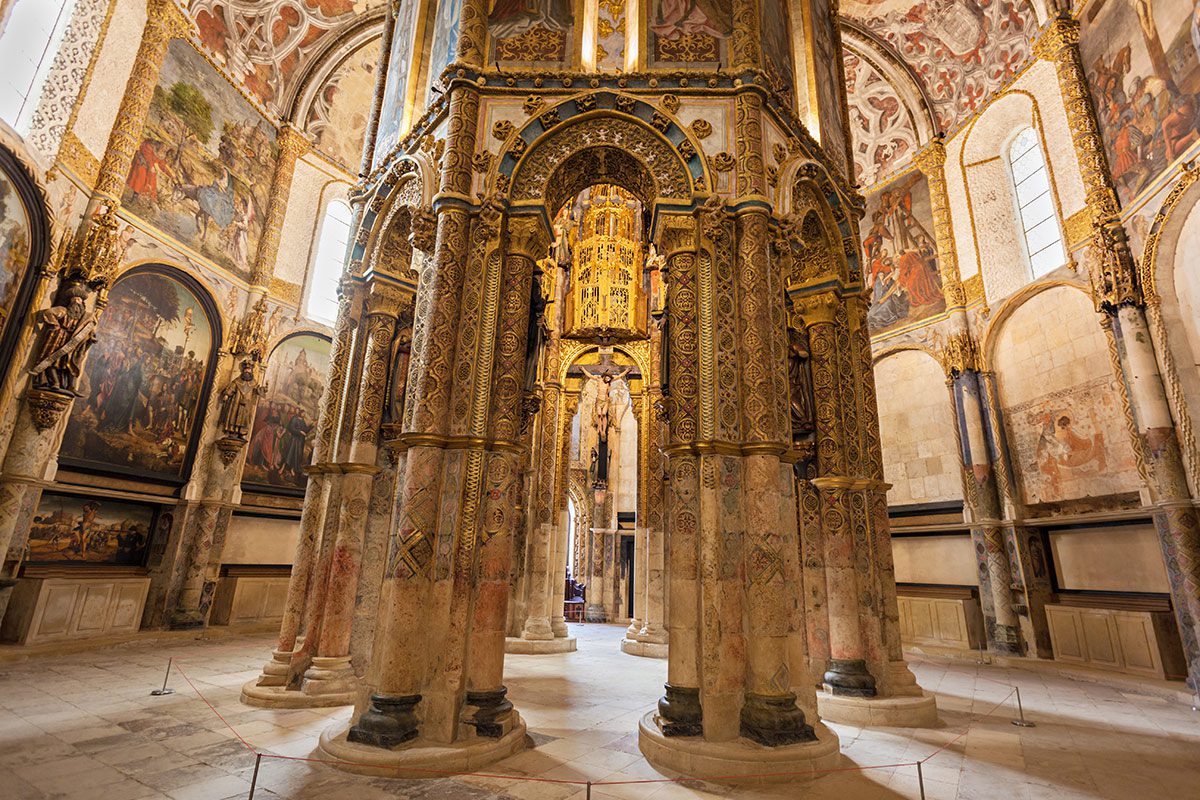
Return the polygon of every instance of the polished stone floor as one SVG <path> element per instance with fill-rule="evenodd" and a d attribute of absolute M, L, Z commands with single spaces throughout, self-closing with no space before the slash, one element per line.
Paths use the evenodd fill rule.
<path fill-rule="evenodd" d="M 665 662 L 624 655 L 618 649 L 622 626 L 571 625 L 580 645 L 577 652 L 550 656 L 508 656 L 510 696 L 528 722 L 532 748 L 486 770 L 491 775 L 412 780 L 353 776 L 319 763 L 264 757 L 255 798 L 475 800 L 584 800 L 587 791 L 579 784 L 548 781 L 655 781 L 594 786 L 591 798 L 810 798 L 858 800 L 920 797 L 915 766 L 891 766 L 859 771 L 855 768 L 914 762 L 953 742 L 923 765 L 928 800 L 1036 800 L 1200 798 L 1200 716 L 1187 706 L 1139 692 L 1069 679 L 1057 673 L 925 660 L 912 662 L 921 685 L 937 693 L 944 727 L 935 730 L 865 729 L 836 725 L 847 771 L 767 789 L 733 789 L 697 782 L 667 782 L 639 756 L 635 731 L 638 718 L 657 701 L 666 672 Z M 273 637 L 263 635 L 132 643 L 112 648 L 0 664 L 0 799 L 49 798 L 217 800 L 247 796 L 255 759 L 225 723 L 261 752 L 294 758 L 310 757 L 318 733 L 349 710 L 273 711 L 243 707 L 237 700 L 241 684 L 256 675 Z M 1033 728 L 1014 728 L 1012 700 L 986 716 L 1018 684 Z M 169 656 L 178 660 L 173 696 L 151 697 Z"/>

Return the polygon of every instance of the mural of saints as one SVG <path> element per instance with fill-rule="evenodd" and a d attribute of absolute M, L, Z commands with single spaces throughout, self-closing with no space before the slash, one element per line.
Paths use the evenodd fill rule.
<path fill-rule="evenodd" d="M 868 197 L 865 219 L 862 224 L 864 257 L 871 300 L 868 321 L 873 336 L 946 310 L 936 254 L 936 243 L 932 233 L 932 214 L 927 180 L 920 172 L 914 172 Z"/>
<path fill-rule="evenodd" d="M 653 0 L 650 10 L 651 60 L 656 65 L 679 64 L 721 64 L 725 59 L 725 43 L 732 30 L 732 4 L 730 0 Z"/>
<path fill-rule="evenodd" d="M 96 331 L 97 340 L 88 356 L 59 455 L 63 460 L 83 463 L 169 479 L 182 479 L 193 430 L 203 413 L 200 403 L 209 374 L 214 340 L 213 324 L 197 296 L 178 279 L 153 269 L 125 275 L 115 283 Z"/>
<path fill-rule="evenodd" d="M 159 77 L 141 141 L 137 149 L 122 199 L 124 206 L 212 261 L 243 275 L 248 275 L 262 231 L 275 156 L 275 128 L 185 41 L 173 39 Z"/>
<path fill-rule="evenodd" d="M 314 434 L 320 401 L 329 367 L 330 344 L 327 339 L 313 334 L 299 334 L 288 337 L 275 347 L 268 359 L 264 378 L 266 389 L 257 406 L 243 478 L 249 484 L 296 490 L 303 489 L 307 478 L 303 470 L 311 462 Z"/>
<path fill-rule="evenodd" d="M 494 59 L 504 61 L 531 62 L 561 62 L 566 59 L 573 21 L 571 0 L 492 0 L 488 21 L 488 29 L 494 43 Z"/>

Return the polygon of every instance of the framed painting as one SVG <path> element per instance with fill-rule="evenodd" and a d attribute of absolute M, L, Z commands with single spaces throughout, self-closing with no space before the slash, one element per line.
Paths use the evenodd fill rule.
<path fill-rule="evenodd" d="M 141 566 L 145 563 L 157 512 L 157 506 L 104 498 L 88 497 L 47 492 L 42 495 L 31 526 L 25 563 L 39 565 L 118 566 Z"/>

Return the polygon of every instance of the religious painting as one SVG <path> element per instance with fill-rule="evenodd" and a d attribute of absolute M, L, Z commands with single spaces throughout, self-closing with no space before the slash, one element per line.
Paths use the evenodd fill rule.
<path fill-rule="evenodd" d="M 275 158 L 275 129 L 251 104 L 186 41 L 175 39 L 171 43 L 156 86 L 144 130 L 123 193 L 123 206 L 214 262 L 245 277 L 249 273 L 263 229 Z"/>
<path fill-rule="evenodd" d="M 787 0 L 762 0 L 762 53 L 767 79 L 771 87 L 791 104 L 794 100 L 794 74 L 792 44 L 791 38 L 792 32 L 788 11 Z"/>
<path fill-rule="evenodd" d="M 311 462 L 316 423 L 330 362 L 330 341 L 314 334 L 296 334 L 285 339 L 275 347 L 268 359 L 264 377 L 266 390 L 258 404 L 248 450 L 243 479 L 246 483 L 292 490 L 303 490 L 307 479 L 304 469 Z"/>
<path fill-rule="evenodd" d="M 732 31 L 732 0 L 653 0 L 649 5 L 650 58 L 651 66 L 661 67 L 678 66 L 719 66 L 728 62 L 727 43 Z"/>
<path fill-rule="evenodd" d="M 1033 5 L 1023 0 L 841 0 L 838 13 L 890 45 L 912 69 L 932 107 L 940 130 L 952 130 L 981 108 L 985 100 L 1008 85 L 1031 57 L 1033 40 L 1039 29 Z"/>
<path fill-rule="evenodd" d="M 811 32 L 813 40 L 810 55 L 815 91 L 815 97 L 810 97 L 809 102 L 816 103 L 818 111 L 819 140 L 823 150 L 834 162 L 841 174 L 847 177 L 850 173 L 847 152 L 847 138 L 848 129 L 844 114 L 843 94 L 845 89 L 841 60 L 843 56 L 840 40 L 835 35 L 837 23 L 829 2 L 825 0 L 809 0 L 808 10 L 811 15 Z"/>
<path fill-rule="evenodd" d="M 1080 47 L 1117 191 L 1123 203 L 1128 204 L 1160 174 L 1194 148 L 1200 136 L 1200 7 L 1184 0 L 1109 0 L 1088 5 L 1083 16 Z"/>
<path fill-rule="evenodd" d="M 1080 385 L 1029 400 L 1005 410 L 1012 427 L 1012 444 L 1025 502 L 1031 504 L 1113 495 L 1137 490 L 1139 479 L 1119 397 L 1106 376 Z"/>
<path fill-rule="evenodd" d="M 123 276 L 114 285 L 96 331 L 97 339 L 86 361 L 78 398 L 73 405 L 60 453 L 63 460 L 107 470 L 116 469 L 169 480 L 183 480 L 193 437 L 203 420 L 205 398 L 213 353 L 219 340 L 209 311 L 189 286 L 160 270 L 145 270 Z"/>
<path fill-rule="evenodd" d="M 933 217 L 927 180 L 921 172 L 913 172 L 867 197 L 865 217 L 862 224 L 863 250 L 871 301 L 868 318 L 871 334 L 875 335 L 922 320 L 945 310 L 935 239 L 933 235 Z"/>
<path fill-rule="evenodd" d="M 399 141 L 402 129 L 408 86 L 409 69 L 412 55 L 412 42 L 415 29 L 415 17 L 419 0 L 401 0 L 397 13 L 387 75 L 376 136 L 374 159 L 379 164 Z"/>
<path fill-rule="evenodd" d="M 43 493 L 30 528 L 26 563 L 120 566 L 142 566 L 145 562 L 154 522 L 155 506 L 101 498 L 49 493 Z"/>
<path fill-rule="evenodd" d="M 463 0 L 439 0 L 432 38 L 428 76 L 430 87 L 439 83 L 441 73 L 456 59 L 460 32 L 462 6 Z M 427 100 L 431 102 L 441 96 L 431 88 Z"/>
<path fill-rule="evenodd" d="M 4 328 L 17 303 L 17 299 L 30 257 L 31 239 L 30 221 L 16 185 L 6 173 L 0 170 L 0 332 Z"/>
<path fill-rule="evenodd" d="M 373 106 L 376 78 L 375 72 L 380 50 L 380 39 L 372 39 L 349 55 L 326 79 L 310 105 L 305 122 L 305 130 L 313 136 L 316 148 L 334 159 L 349 173 L 357 173 L 362 161 L 362 151 L 368 117 Z"/>
<path fill-rule="evenodd" d="M 596 48 L 596 65 L 599 70 L 623 70 L 625 66 L 626 38 L 627 23 L 626 0 L 598 0 Z"/>
<path fill-rule="evenodd" d="M 491 0 L 488 21 L 488 30 L 492 45 L 492 61 L 517 62 L 529 64 L 563 63 L 569 60 L 574 20 L 572 0 Z"/>

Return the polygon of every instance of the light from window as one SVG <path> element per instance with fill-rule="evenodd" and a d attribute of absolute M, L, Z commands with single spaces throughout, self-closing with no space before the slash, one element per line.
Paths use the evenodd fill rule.
<path fill-rule="evenodd" d="M 16 0 L 0 38 L 0 117 L 22 134 L 27 133 L 43 86 L 63 38 L 76 0 Z"/>
<path fill-rule="evenodd" d="M 336 200 L 328 205 L 319 236 L 317 254 L 312 270 L 306 307 L 306 315 L 311 319 L 332 325 L 336 319 L 338 304 L 337 290 L 342 273 L 351 226 L 351 210 L 346 203 Z"/>
<path fill-rule="evenodd" d="M 1019 213 L 1033 277 L 1038 278 L 1061 266 L 1066 262 L 1061 233 L 1053 201 L 1046 162 L 1036 131 L 1027 127 L 1013 141 L 1009 154 Z"/>

